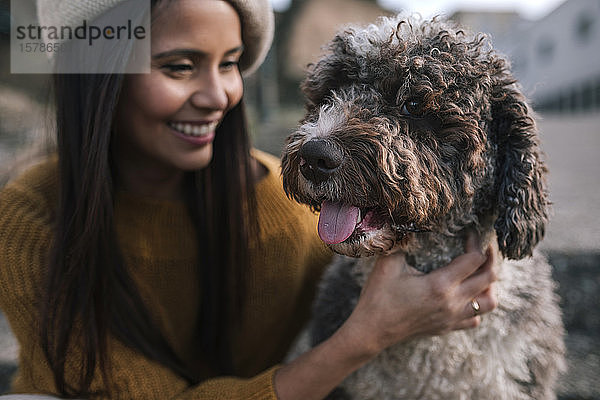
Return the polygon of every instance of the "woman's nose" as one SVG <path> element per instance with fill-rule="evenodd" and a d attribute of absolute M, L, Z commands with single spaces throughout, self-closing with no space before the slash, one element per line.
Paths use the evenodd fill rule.
<path fill-rule="evenodd" d="M 228 104 L 228 97 L 226 85 L 218 71 L 211 71 L 198 77 L 196 85 L 197 85 L 196 89 L 192 95 L 190 101 L 194 107 L 205 109 L 222 110 L 226 109 Z"/>

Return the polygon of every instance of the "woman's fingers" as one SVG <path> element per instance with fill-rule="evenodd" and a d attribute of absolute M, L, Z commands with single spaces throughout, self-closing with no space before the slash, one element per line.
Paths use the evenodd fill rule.
<path fill-rule="evenodd" d="M 454 326 L 452 330 L 456 330 L 471 329 L 477 327 L 481 323 L 481 319 L 480 315 L 475 317 L 470 317 L 461 321 Z"/>
<path fill-rule="evenodd" d="M 493 311 L 498 305 L 498 303 L 495 291 L 495 288 L 492 284 L 490 287 L 473 298 L 478 304 L 480 309 L 478 313 L 479 315 L 487 313 Z M 471 310 L 475 314 L 472 306 Z"/>
<path fill-rule="evenodd" d="M 474 298 L 470 301 L 468 301 L 464 308 L 464 318 L 453 325 L 451 329 L 456 330 L 471 329 L 479 326 L 482 321 L 482 315 L 492 311 L 497 307 L 497 302 L 494 291 L 493 286 L 492 286 Z"/>
<path fill-rule="evenodd" d="M 475 232 L 471 230 L 467 233 L 467 237 L 465 241 L 465 245 L 464 247 L 465 253 L 480 251 L 480 239 L 476 232 Z"/>
<path fill-rule="evenodd" d="M 481 316 L 493 310 L 497 307 L 497 302 L 493 286 L 492 286 L 469 301 L 467 303 L 464 308 L 464 319 L 458 322 L 452 329 L 456 330 L 471 328 L 478 326 L 481 322 Z"/>
<path fill-rule="evenodd" d="M 472 297 L 486 290 L 491 284 L 497 280 L 497 275 L 495 269 L 495 254 L 491 245 L 486 252 L 487 257 L 484 263 L 473 273 L 464 280 L 461 284 L 461 290 L 464 295 L 468 297 Z"/>
<path fill-rule="evenodd" d="M 479 249 L 475 251 L 471 251 L 460 255 L 455 258 L 446 266 L 431 272 L 431 274 L 441 275 L 445 275 L 448 281 L 459 283 L 466 279 L 476 271 L 485 263 L 487 258 Z"/>

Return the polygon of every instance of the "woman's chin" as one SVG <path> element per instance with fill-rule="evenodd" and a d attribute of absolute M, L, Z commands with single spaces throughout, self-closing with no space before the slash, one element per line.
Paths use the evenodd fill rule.
<path fill-rule="evenodd" d="M 180 169 L 184 171 L 191 171 L 196 170 L 203 169 L 209 166 L 212 161 L 213 155 L 213 148 L 212 143 L 208 143 L 201 148 L 194 151 L 189 154 L 187 154 L 176 160 L 175 165 Z"/>

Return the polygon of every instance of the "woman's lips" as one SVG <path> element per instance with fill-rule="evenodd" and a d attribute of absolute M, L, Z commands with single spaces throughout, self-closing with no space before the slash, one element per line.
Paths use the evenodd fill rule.
<path fill-rule="evenodd" d="M 204 145 L 213 141 L 215 134 L 215 130 L 219 122 L 220 121 L 200 122 L 178 122 L 172 121 L 167 124 L 175 133 L 180 138 L 190 143 L 197 145 Z"/>

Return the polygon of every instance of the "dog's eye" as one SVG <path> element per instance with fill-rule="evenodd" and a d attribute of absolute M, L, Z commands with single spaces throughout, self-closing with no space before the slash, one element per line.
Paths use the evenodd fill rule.
<path fill-rule="evenodd" d="M 415 99 L 409 99 L 404 102 L 401 112 L 404 115 L 410 116 L 419 117 L 423 116 L 424 112 L 421 102 Z"/>

